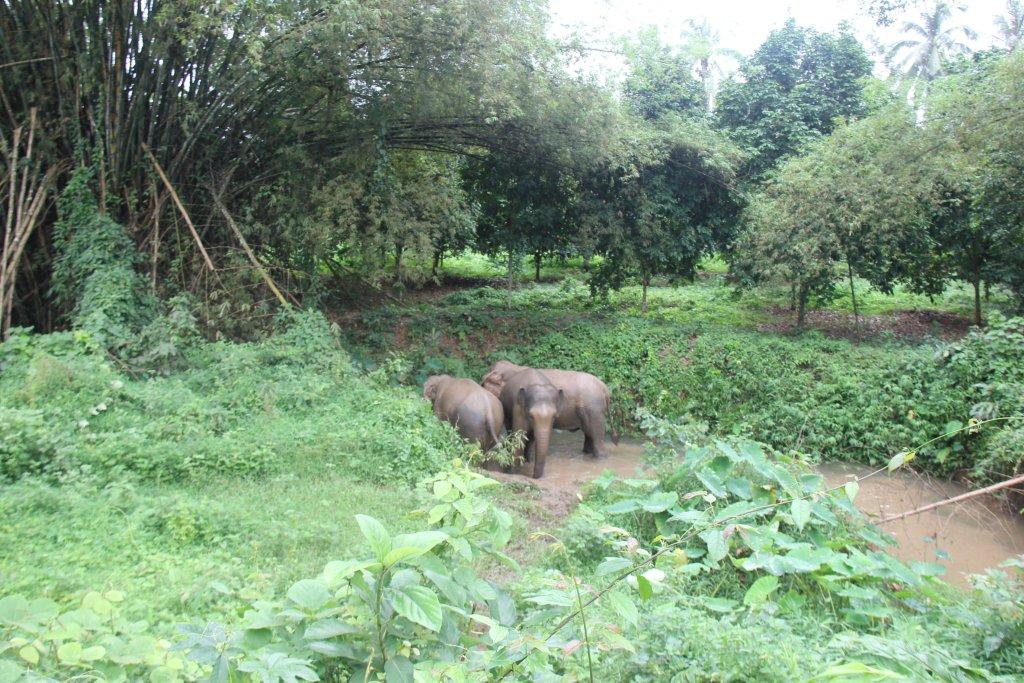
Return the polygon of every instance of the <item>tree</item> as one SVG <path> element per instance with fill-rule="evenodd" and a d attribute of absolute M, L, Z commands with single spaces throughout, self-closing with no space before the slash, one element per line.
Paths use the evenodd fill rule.
<path fill-rule="evenodd" d="M 720 83 L 725 74 L 724 60 L 741 61 L 742 55 L 737 51 L 720 45 L 720 35 L 706 19 L 699 21 L 689 18 L 687 30 L 683 34 L 685 52 L 692 61 L 692 67 L 694 74 L 701 83 L 707 98 L 707 108 L 709 112 L 714 110 L 716 94 Z"/>
<path fill-rule="evenodd" d="M 844 263 L 856 315 L 857 311 L 853 278 L 857 274 L 885 292 L 903 278 L 926 246 L 924 235 L 933 207 L 931 175 L 908 163 L 905 155 L 918 133 L 911 110 L 897 101 L 861 120 L 841 126 L 829 136 L 811 144 L 803 155 L 788 159 L 753 197 L 744 215 L 745 230 L 733 255 L 733 271 L 747 284 L 777 279 L 792 285 L 797 306 L 797 329 L 803 329 L 809 296 L 827 294 L 833 289 L 839 265 Z"/>
<path fill-rule="evenodd" d="M 652 28 L 639 34 L 636 39 L 626 42 L 625 52 L 631 68 L 624 82 L 624 95 L 632 110 L 645 119 L 652 120 L 667 112 L 686 113 L 690 115 L 696 115 L 703 110 L 707 97 L 706 84 L 694 78 L 690 55 L 661 43 L 656 29 Z"/>
<path fill-rule="evenodd" d="M 906 21 L 902 28 L 907 37 L 891 46 L 886 54 L 886 62 L 909 78 L 931 81 L 945 73 L 945 63 L 956 56 L 970 51 L 970 47 L 959 39 L 973 40 L 977 37 L 976 33 L 967 26 L 949 23 L 954 17 L 954 9 L 948 2 L 938 1 L 930 11 L 922 13 L 920 22 Z"/>
<path fill-rule="evenodd" d="M 994 21 L 998 37 L 1005 49 L 1013 51 L 1024 42 L 1024 4 L 1019 0 L 1007 0 L 1007 6 L 1005 15 L 996 17 Z"/>
<path fill-rule="evenodd" d="M 783 27 L 772 32 L 763 44 L 740 67 L 740 79 L 728 80 L 720 91 L 716 113 L 720 122 L 731 131 L 735 139 L 753 152 L 746 170 L 751 178 L 762 178 L 779 159 L 793 154 L 809 141 L 833 131 L 838 119 L 861 116 L 866 110 L 861 80 L 871 73 L 872 64 L 865 50 L 844 26 L 834 35 L 800 27 L 791 19 Z"/>
<path fill-rule="evenodd" d="M 915 155 L 921 159 L 926 154 L 941 159 L 933 171 L 941 196 L 931 228 L 932 249 L 926 271 L 930 274 L 931 286 L 913 282 L 918 289 L 934 291 L 945 281 L 959 279 L 970 282 L 974 290 L 974 322 L 981 325 L 981 291 L 983 282 L 1003 283 L 1024 304 L 1024 194 L 1021 183 L 1024 173 L 1024 148 L 1018 132 L 1024 124 L 1024 54 L 1016 51 L 1006 56 L 980 61 L 968 69 L 938 83 L 932 96 L 933 110 L 922 128 L 923 152 Z"/>

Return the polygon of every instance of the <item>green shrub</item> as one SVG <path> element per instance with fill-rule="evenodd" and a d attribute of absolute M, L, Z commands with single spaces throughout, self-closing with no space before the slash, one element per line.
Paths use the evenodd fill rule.
<path fill-rule="evenodd" d="M 12 481 L 29 474 L 41 474 L 52 471 L 57 461 L 60 448 L 60 442 L 56 435 L 48 428 L 43 411 L 0 407 L 0 481 Z"/>
<path fill-rule="evenodd" d="M 30 336 L 18 332 L 0 351 L 6 369 L 0 378 L 0 407 L 19 419 L 4 422 L 4 460 L 0 476 L 10 479 L 29 473 L 44 473 L 55 477 L 88 475 L 108 480 L 131 476 L 158 482 L 190 480 L 214 475 L 251 476 L 300 467 L 330 464 L 367 481 L 411 484 L 427 474 L 438 471 L 451 457 L 464 451 L 453 429 L 434 418 L 428 404 L 406 388 L 390 386 L 384 376 L 359 376 L 339 344 L 336 330 L 319 313 L 286 311 L 279 320 L 280 332 L 258 343 L 201 343 L 193 337 L 187 317 L 175 324 L 183 333 L 173 351 L 150 358 L 162 372 L 157 376 L 133 378 L 122 373 L 94 344 L 76 344 L 73 337 Z M 61 471 L 48 466 L 61 455 Z"/>
<path fill-rule="evenodd" d="M 147 294 L 143 280 L 134 270 L 137 254 L 135 246 L 123 228 L 102 210 L 89 186 L 96 172 L 92 167 L 77 167 L 58 201 L 58 219 L 54 227 L 54 243 L 57 254 L 53 267 L 53 292 L 59 305 L 70 312 L 70 319 L 74 327 L 88 332 L 103 346 L 117 350 L 128 344 L 154 315 L 156 300 Z"/>

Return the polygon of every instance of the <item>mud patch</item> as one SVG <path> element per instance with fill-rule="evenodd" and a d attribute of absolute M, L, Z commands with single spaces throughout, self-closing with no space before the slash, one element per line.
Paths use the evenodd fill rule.
<path fill-rule="evenodd" d="M 903 310 L 885 314 L 860 316 L 859 326 L 852 313 L 816 310 L 807 312 L 805 324 L 806 329 L 818 331 L 830 337 L 858 340 L 873 338 L 885 334 L 916 340 L 931 338 L 954 340 L 964 337 L 972 323 L 969 318 L 954 313 L 926 310 Z M 773 317 L 773 321 L 758 327 L 759 332 L 792 333 L 796 330 L 796 313 L 780 307 L 772 307 L 766 310 Z"/>
<path fill-rule="evenodd" d="M 1024 551 L 1024 519 L 1009 512 L 993 497 L 981 497 L 916 515 L 880 526 L 900 544 L 891 553 L 902 560 L 938 563 L 946 567 L 945 581 L 955 585 L 968 586 L 966 575 L 981 573 Z M 858 508 L 873 519 L 894 515 L 955 496 L 970 489 L 956 483 L 935 479 L 911 472 L 899 471 L 878 475 L 862 482 L 855 502 Z M 855 476 L 863 476 L 872 470 L 863 466 L 843 463 L 826 463 L 818 468 L 830 486 L 840 485 Z"/>
<path fill-rule="evenodd" d="M 555 431 L 550 442 L 550 451 L 542 478 L 534 479 L 529 475 L 532 465 L 524 465 L 518 473 L 510 474 L 488 471 L 483 473 L 514 486 L 528 487 L 539 494 L 538 502 L 548 515 L 557 520 L 561 520 L 569 514 L 579 501 L 579 492 L 583 485 L 601 476 L 606 470 L 610 470 L 621 478 L 634 478 L 642 474 L 641 461 L 643 454 L 643 443 L 623 437 L 618 444 L 606 443 L 607 456 L 599 460 L 582 453 L 584 433 Z"/>

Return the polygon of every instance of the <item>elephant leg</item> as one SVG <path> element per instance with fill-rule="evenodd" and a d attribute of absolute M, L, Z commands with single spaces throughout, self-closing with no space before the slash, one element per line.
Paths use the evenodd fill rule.
<path fill-rule="evenodd" d="M 584 452 L 593 455 L 595 459 L 603 458 L 606 454 L 604 446 L 605 430 L 604 418 L 603 414 L 597 411 L 584 409 L 580 411 L 580 418 L 585 435 Z"/>
<path fill-rule="evenodd" d="M 509 431 L 510 434 L 516 432 L 521 431 L 526 435 L 524 447 L 517 448 L 515 452 L 512 454 L 515 459 L 520 459 L 525 458 L 529 460 L 532 454 L 531 450 L 532 440 L 527 419 L 516 410 L 513 414 L 513 419 Z"/>

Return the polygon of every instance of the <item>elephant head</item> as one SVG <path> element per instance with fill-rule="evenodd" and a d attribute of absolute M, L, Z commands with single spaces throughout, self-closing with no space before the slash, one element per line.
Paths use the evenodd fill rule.
<path fill-rule="evenodd" d="M 564 391 L 558 389 L 549 383 L 521 386 L 516 393 L 514 412 L 519 419 L 515 420 L 517 427 L 524 429 L 531 434 L 528 456 L 532 454 L 533 466 L 533 478 L 540 478 L 543 474 L 550 445 L 550 439 L 556 416 L 565 403 Z"/>
<path fill-rule="evenodd" d="M 509 376 L 525 369 L 524 366 L 520 366 L 504 360 L 500 360 L 491 365 L 488 372 L 481 381 L 481 385 L 488 391 L 496 396 L 500 397 L 502 389 Z"/>
<path fill-rule="evenodd" d="M 437 397 L 437 395 L 444 383 L 452 378 L 448 375 L 431 375 L 425 382 L 423 390 L 423 398 L 431 401 L 432 403 Z"/>

